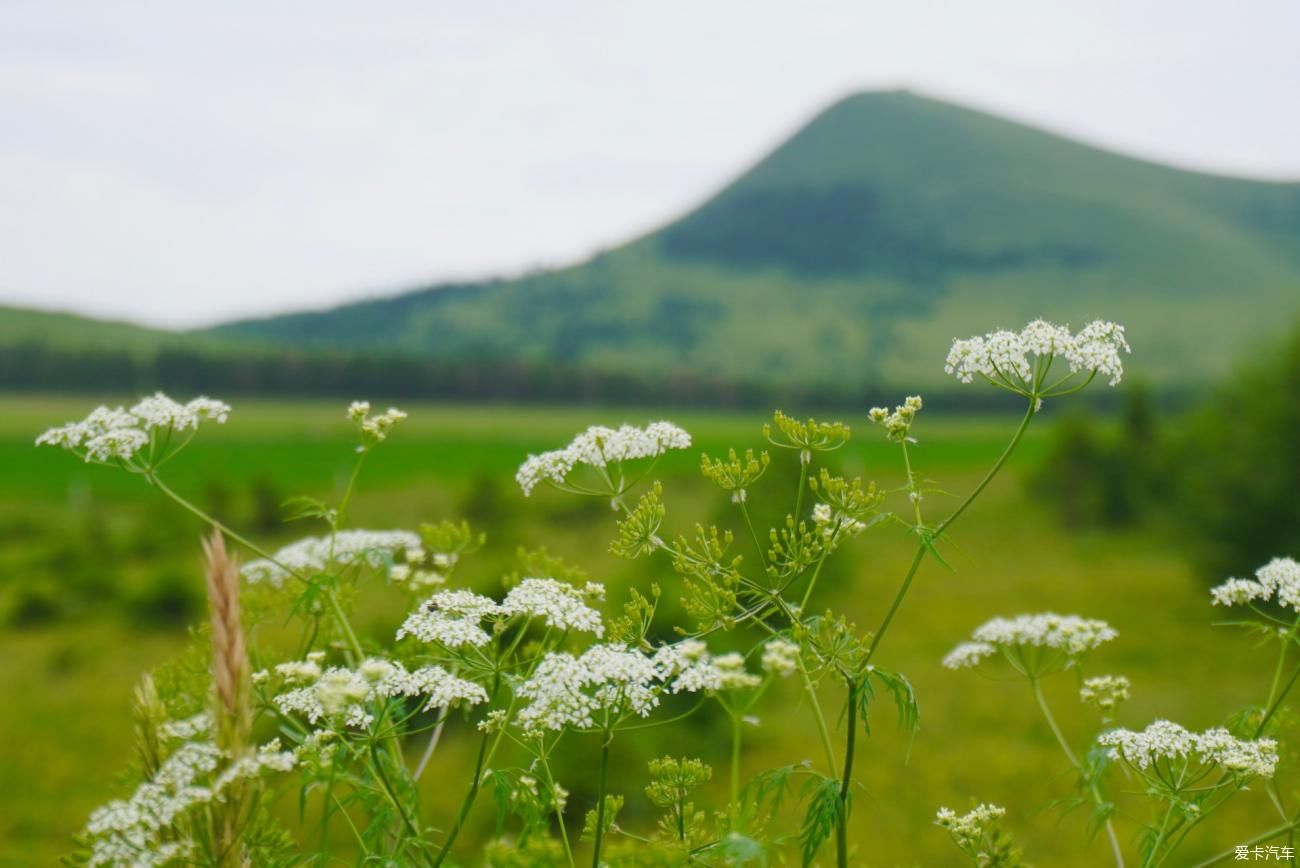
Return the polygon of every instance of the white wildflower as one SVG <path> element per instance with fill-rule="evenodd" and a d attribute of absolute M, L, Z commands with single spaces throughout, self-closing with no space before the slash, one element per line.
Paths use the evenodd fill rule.
<path fill-rule="evenodd" d="M 210 731 L 212 722 L 209 713 L 202 712 L 187 719 L 176 721 L 169 721 L 159 725 L 159 734 L 165 740 L 174 740 L 189 741 Z"/>
<path fill-rule="evenodd" d="M 667 690 L 672 693 L 691 692 L 704 692 L 713 693 L 725 690 L 736 690 L 754 688 L 763 682 L 759 676 L 746 671 L 744 656 L 735 652 L 714 656 L 709 653 L 706 644 L 698 640 L 685 640 L 676 644 L 664 646 L 656 652 L 655 660 L 661 666 L 664 679 L 672 678 Z"/>
<path fill-rule="evenodd" d="M 984 838 L 992 832 L 1005 813 L 1005 808 L 990 804 L 982 804 L 965 814 L 959 815 L 951 809 L 942 806 L 937 812 L 934 823 L 950 833 L 958 847 L 966 851 L 978 850 Z"/>
<path fill-rule="evenodd" d="M 945 668 L 952 669 L 969 668 L 977 665 L 986 658 L 995 654 L 997 650 L 993 645 L 983 642 L 963 642 L 957 646 L 943 659 L 942 664 Z"/>
<path fill-rule="evenodd" d="M 255 777 L 266 771 L 286 771 L 295 765 L 295 755 L 280 750 L 278 740 L 265 745 L 254 754 L 232 760 L 213 744 L 206 742 L 186 741 L 163 761 L 151 779 L 142 783 L 128 799 L 110 802 L 92 813 L 85 830 L 90 846 L 89 864 L 93 866 L 164 866 L 182 860 L 192 851 L 194 844 L 187 836 L 190 822 L 186 819 L 191 811 L 223 798 L 224 791 L 233 783 Z M 173 737 L 185 738 L 184 731 L 197 733 L 204 728 L 198 717 L 164 724 Z"/>
<path fill-rule="evenodd" d="M 1130 681 L 1122 676 L 1105 675 L 1087 678 L 1082 684 L 1080 690 L 1080 701 L 1086 705 L 1093 705 L 1108 715 L 1122 702 L 1130 698 Z"/>
<path fill-rule="evenodd" d="M 542 618 L 548 626 L 564 631 L 573 630 L 591 633 L 598 637 L 602 636 L 604 630 L 599 613 L 586 604 L 587 598 L 604 599 L 604 586 L 588 582 L 582 590 L 550 578 L 525 578 L 507 594 L 498 609 L 504 615 Z"/>
<path fill-rule="evenodd" d="M 1233 737 L 1225 728 L 1215 728 L 1199 735 L 1169 720 L 1157 720 L 1141 731 L 1113 729 L 1098 736 L 1098 745 L 1110 748 L 1111 759 L 1123 760 L 1143 772 L 1162 761 L 1169 763 L 1187 761 L 1202 765 L 1216 765 L 1239 777 L 1272 777 L 1278 760 L 1277 745 L 1273 739 L 1244 740 Z"/>
<path fill-rule="evenodd" d="M 295 575 L 308 575 L 321 572 L 333 564 L 335 568 L 341 569 L 364 564 L 376 569 L 393 560 L 394 553 L 419 544 L 418 534 L 402 530 L 380 531 L 366 530 L 345 530 L 331 536 L 305 538 L 278 550 L 273 558 L 249 562 L 241 570 L 241 575 L 251 583 L 265 582 L 280 588 L 286 579 Z"/>
<path fill-rule="evenodd" d="M 1034 382 L 1035 376 L 1041 377 L 1049 360 L 1059 358 L 1067 362 L 1070 373 L 1106 377 L 1112 386 L 1119 384 L 1123 374 L 1122 354 L 1130 352 L 1123 326 L 1107 321 L 1094 321 L 1073 335 L 1068 328 L 1036 319 L 1019 332 L 998 330 L 981 337 L 954 340 L 943 369 L 963 383 L 971 383 L 976 376 L 985 378 L 1002 387 L 1021 394 L 1037 393 L 1043 384 Z M 1062 391 L 1078 383 L 1057 383 L 1057 389 Z"/>
<path fill-rule="evenodd" d="M 793 642 L 782 638 L 777 638 L 766 643 L 761 657 L 761 666 L 763 670 L 779 677 L 786 677 L 794 673 L 798 667 L 800 652 L 800 646 Z"/>
<path fill-rule="evenodd" d="M 892 412 L 883 407 L 875 407 L 868 411 L 868 417 L 872 422 L 883 426 L 889 439 L 897 441 L 903 441 L 909 437 L 911 425 L 915 422 L 916 415 L 924 404 L 920 396 L 908 396 L 903 404 L 896 406 Z"/>
<path fill-rule="evenodd" d="M 539 663 L 532 676 L 519 686 L 518 695 L 531 701 L 519 711 L 517 720 L 525 732 L 571 728 L 582 730 L 594 729 L 629 715 L 647 716 L 658 704 L 665 669 L 652 657 L 623 645 L 599 644 L 591 646 L 579 658 L 565 652 L 551 652 Z"/>
<path fill-rule="evenodd" d="M 687 449 L 691 443 L 690 434 L 669 422 L 655 422 L 642 429 L 627 424 L 615 429 L 599 426 L 593 426 L 577 436 L 565 448 L 531 456 L 520 466 L 516 478 L 526 496 L 539 484 L 544 481 L 563 484 L 572 470 L 579 465 L 601 468 L 628 461 L 659 456 L 671 449 Z"/>
<path fill-rule="evenodd" d="M 151 441 L 154 433 L 195 431 L 203 421 L 226 422 L 231 408 L 223 402 L 201 397 L 182 405 L 160 392 L 143 399 L 128 411 L 121 407 L 113 409 L 102 406 L 91 412 L 84 420 L 49 429 L 36 439 L 36 444 L 56 446 L 81 455 L 88 461 L 103 463 L 118 461 L 131 462 Z M 184 445 L 183 441 L 170 446 L 171 452 L 150 457 L 155 461 L 161 460 Z"/>
<path fill-rule="evenodd" d="M 973 640 L 1004 648 L 1029 646 L 1062 650 L 1073 658 L 1117 637 L 1118 633 L 1104 621 L 1082 618 L 1078 616 L 1044 613 L 1006 618 L 994 618 L 977 628 L 973 634 Z"/>
<path fill-rule="evenodd" d="M 1255 600 L 1265 599 L 1270 596 L 1270 591 L 1257 581 L 1237 578 L 1231 578 L 1210 590 L 1214 605 L 1235 606 L 1247 604 Z"/>
<path fill-rule="evenodd" d="M 482 625 L 484 619 L 502 614 L 500 606 L 490 598 L 460 589 L 436 593 L 415 612 L 408 616 L 395 635 L 398 640 L 409 635 L 423 642 L 440 644 L 449 649 L 471 646 L 479 647 L 488 643 L 491 637 Z"/>
<path fill-rule="evenodd" d="M 1279 605 L 1300 611 L 1300 564 L 1290 558 L 1275 558 L 1256 571 L 1254 580 L 1231 578 L 1211 590 L 1213 604 L 1229 606 L 1244 605 L 1256 600 L 1267 600 L 1275 597 Z"/>

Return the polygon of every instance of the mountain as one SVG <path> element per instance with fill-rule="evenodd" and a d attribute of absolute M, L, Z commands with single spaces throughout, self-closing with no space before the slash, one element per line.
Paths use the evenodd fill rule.
<path fill-rule="evenodd" d="M 38 346 L 48 350 L 109 351 L 135 357 L 151 357 L 163 349 L 217 349 L 232 345 L 232 341 L 214 336 L 185 334 L 142 326 L 126 322 L 99 319 L 70 313 L 23 308 L 0 305 L 0 346 Z"/>
<path fill-rule="evenodd" d="M 983 113 L 901 91 L 851 95 L 823 112 L 735 181 L 674 223 L 574 267 L 512 279 L 440 286 L 326 310 L 228 324 L 213 333 L 285 346 L 370 349 L 438 356 L 560 361 L 616 372 L 690 373 L 808 383 L 932 385 L 942 380 L 940 364 L 951 338 L 1041 316 L 1078 325 L 1096 316 L 1125 322 L 1135 348 L 1132 369 L 1155 383 L 1181 384 L 1224 371 L 1242 353 L 1282 330 L 1300 310 L 1300 184 L 1264 182 L 1201 174 L 1122 156 Z"/>

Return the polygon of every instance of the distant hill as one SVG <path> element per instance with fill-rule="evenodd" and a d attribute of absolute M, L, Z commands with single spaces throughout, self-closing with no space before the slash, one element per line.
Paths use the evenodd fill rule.
<path fill-rule="evenodd" d="M 942 379 L 940 363 L 950 338 L 1042 315 L 1077 325 L 1096 316 L 1124 321 L 1137 348 L 1132 367 L 1157 384 L 1181 384 L 1224 371 L 1244 350 L 1281 331 L 1300 310 L 1300 184 L 1269 183 L 1194 173 L 1122 156 L 982 113 L 900 91 L 854 95 L 828 108 L 763 160 L 692 212 L 651 234 L 573 267 L 515 279 L 450 285 L 314 312 L 232 323 L 212 333 L 284 345 L 397 351 L 423 355 L 558 361 L 620 372 L 708 371 L 716 376 L 812 383 L 932 385 Z"/>

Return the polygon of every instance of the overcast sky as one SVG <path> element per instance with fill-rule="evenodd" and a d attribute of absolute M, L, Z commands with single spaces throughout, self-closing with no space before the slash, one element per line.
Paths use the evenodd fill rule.
<path fill-rule="evenodd" d="M 1300 3 L 1095 0 L 1088 2 L 927 2 L 920 0 L 768 3 L 759 0 L 460 2 L 85 2 L 2 0 L 0 4 L 0 302 L 63 309 L 178 327 L 310 307 L 456 277 L 483 276 L 569 262 L 648 229 L 700 201 L 827 104 L 852 90 L 904 87 L 999 112 L 1131 153 L 1219 172 L 1300 179 Z"/>

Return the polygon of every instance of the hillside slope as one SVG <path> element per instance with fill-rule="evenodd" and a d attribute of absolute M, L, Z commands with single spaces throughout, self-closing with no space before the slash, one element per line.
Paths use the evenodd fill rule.
<path fill-rule="evenodd" d="M 707 371 L 716 375 L 807 382 L 934 384 L 951 337 L 1042 315 L 1077 324 L 1096 315 L 1125 321 L 1139 353 L 1134 368 L 1156 383 L 1181 383 L 1222 370 L 1260 337 L 1278 333 L 1300 309 L 1300 186 L 1196 174 L 1117 155 L 992 116 L 902 92 L 855 95 L 830 107 L 748 172 L 690 213 L 666 227 L 580 265 L 517 279 L 445 286 L 323 311 L 234 323 L 215 330 L 222 335 L 309 346 L 374 348 L 423 354 L 561 360 L 621 371 Z"/>

